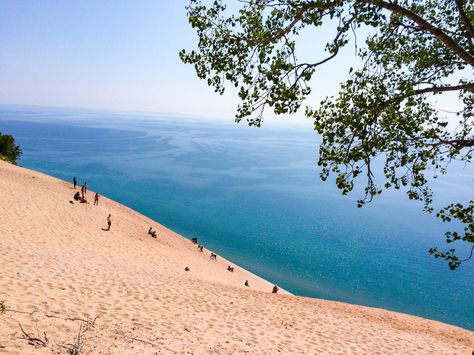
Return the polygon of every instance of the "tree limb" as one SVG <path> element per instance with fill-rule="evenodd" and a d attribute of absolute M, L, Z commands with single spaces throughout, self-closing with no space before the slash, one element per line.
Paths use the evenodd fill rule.
<path fill-rule="evenodd" d="M 372 4 L 381 6 L 381 7 L 410 19 L 419 25 L 423 29 L 435 36 L 435 37 L 449 48 L 461 58 L 468 64 L 472 67 L 474 67 L 474 57 L 472 56 L 460 46 L 450 37 L 441 29 L 431 24 L 413 12 L 405 8 L 400 6 L 395 2 L 388 2 L 376 0 L 363 0 L 364 2 Z"/>
<path fill-rule="evenodd" d="M 424 30 L 430 33 L 452 50 L 469 65 L 474 67 L 474 57 L 465 50 L 441 29 L 431 24 L 415 13 L 399 5 L 395 2 L 388 2 L 376 0 L 362 0 L 364 3 L 377 5 L 381 7 L 410 19 L 416 23 Z M 335 7 L 338 5 L 337 1 L 326 5 L 315 3 L 309 3 L 301 5 L 296 14 L 293 20 L 286 28 L 262 42 L 262 44 L 266 44 L 274 42 L 288 34 L 301 19 L 306 11 L 310 9 L 314 9 L 327 10 Z M 474 30 L 461 6 L 460 13 L 461 17 L 468 28 L 470 34 L 474 33 Z M 456 0 L 457 5 L 462 0 Z"/>
<path fill-rule="evenodd" d="M 272 43 L 287 35 L 296 25 L 302 18 L 305 12 L 311 9 L 315 9 L 326 10 L 333 8 L 338 5 L 336 3 L 329 5 L 323 5 L 315 3 L 308 3 L 302 5 L 297 11 L 295 16 L 292 22 L 286 27 L 281 31 L 259 43 L 264 45 L 267 44 Z"/>
<path fill-rule="evenodd" d="M 462 0 L 455 0 L 456 5 L 458 9 L 460 16 L 461 19 L 469 33 L 472 39 L 473 37 L 474 39 L 474 27 L 467 16 L 464 10 Z"/>
<path fill-rule="evenodd" d="M 415 90 L 407 94 L 397 94 L 391 99 L 384 102 L 382 108 L 386 107 L 386 106 L 397 102 L 401 102 L 407 98 L 413 96 L 429 93 L 439 93 L 452 91 L 469 90 L 474 90 L 474 83 L 469 83 L 467 84 L 456 85 L 436 86 Z"/>
<path fill-rule="evenodd" d="M 466 148 L 474 146 L 474 139 L 468 139 L 464 140 L 458 139 L 454 139 L 456 140 L 440 140 L 439 142 L 428 144 L 428 145 L 436 147 L 437 146 L 445 145 L 449 145 L 458 149 Z"/>
<path fill-rule="evenodd" d="M 474 89 L 474 83 L 470 83 L 466 84 L 459 85 L 441 86 L 435 86 L 428 88 L 421 89 L 415 90 L 413 94 L 409 96 L 412 96 L 427 93 L 436 93 L 452 91 L 456 91 L 470 89 Z"/>

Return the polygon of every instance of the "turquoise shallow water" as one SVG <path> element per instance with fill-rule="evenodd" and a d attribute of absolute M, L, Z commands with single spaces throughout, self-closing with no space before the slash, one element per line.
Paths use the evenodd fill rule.
<path fill-rule="evenodd" d="M 439 320 L 474 330 L 474 261 L 453 272 L 444 263 L 436 260 L 427 254 L 428 248 L 435 245 L 445 247 L 442 235 L 446 227 L 435 218 L 421 212 L 421 206 L 409 200 L 399 192 L 387 192 L 371 205 L 360 209 L 355 208 L 356 192 L 349 197 L 341 197 L 333 182 L 324 183 L 319 180 L 316 162 L 318 137 L 311 131 L 280 129 L 268 127 L 257 129 L 239 125 L 195 121 L 180 116 L 95 112 L 80 110 L 2 107 L 0 111 L 0 132 L 13 134 L 25 152 L 19 164 L 70 181 L 74 174 L 82 181 L 87 179 L 89 187 L 154 219 L 189 238 L 196 236 L 204 245 L 238 264 L 296 294 L 385 308 Z M 466 200 L 474 196 L 473 167 L 463 169 L 453 166 L 449 179 L 442 179 L 434 184 L 438 203 Z"/>

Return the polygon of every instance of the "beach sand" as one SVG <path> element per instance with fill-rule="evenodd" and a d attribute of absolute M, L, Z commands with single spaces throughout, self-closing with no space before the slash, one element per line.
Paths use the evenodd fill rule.
<path fill-rule="evenodd" d="M 80 347 L 81 353 L 122 354 L 239 354 L 324 354 L 470 354 L 474 349 L 474 332 L 438 322 L 385 310 L 294 296 L 282 293 L 271 294 L 272 284 L 236 266 L 234 273 L 226 271 L 227 265 L 235 265 L 218 256 L 216 262 L 209 259 L 210 250 L 200 253 L 190 241 L 136 212 L 102 196 L 99 205 L 70 203 L 74 192 L 72 185 L 52 177 L 0 161 L 0 298 L 8 308 L 0 316 L 0 353 L 26 354 L 33 353 L 66 353 L 76 345 Z M 38 341 L 27 341 L 20 327 L 33 338 L 48 339 L 45 347 Z M 109 212 L 112 216 L 111 231 L 103 231 Z M 157 231 L 157 239 L 151 238 L 147 233 L 150 226 Z M 90 190 L 86 196 L 93 203 L 93 194 Z M 243 286 L 247 278 L 251 287 Z M 190 272 L 183 271 L 188 265 Z"/>

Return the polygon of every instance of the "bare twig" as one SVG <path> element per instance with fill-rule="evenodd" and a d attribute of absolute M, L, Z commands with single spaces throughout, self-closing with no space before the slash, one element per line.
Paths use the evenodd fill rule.
<path fill-rule="evenodd" d="M 136 341 L 153 346 L 154 347 L 158 347 L 160 346 L 156 344 L 147 340 L 142 339 L 130 336 L 117 332 L 114 333 L 116 334 L 127 339 L 133 340 Z M 177 352 L 169 348 L 165 347 L 165 350 L 176 354 Z"/>
<path fill-rule="evenodd" d="M 151 346 L 158 347 L 158 345 L 147 340 L 141 339 L 135 337 L 129 336 L 123 334 L 115 333 L 125 338 L 136 341 L 151 345 Z"/>
<path fill-rule="evenodd" d="M 83 337 L 86 332 L 92 327 L 93 328 L 98 317 L 97 315 L 94 319 L 87 318 L 86 320 L 80 318 L 76 318 L 68 317 L 64 318 L 56 316 L 47 315 L 47 317 L 57 318 L 65 320 L 69 320 L 74 321 L 79 320 L 82 322 L 80 326 L 77 334 L 74 340 L 74 343 L 70 343 L 56 344 L 60 347 L 68 350 L 71 355 L 78 355 L 81 353 L 84 343 Z"/>
<path fill-rule="evenodd" d="M 32 315 L 38 311 L 37 309 L 34 310 L 30 312 L 17 310 L 9 308 L 7 308 L 6 307 L 5 312 L 12 312 L 16 313 Z"/>
<path fill-rule="evenodd" d="M 71 321 L 80 321 L 88 324 L 93 327 L 94 324 L 98 316 L 96 317 L 92 320 L 90 318 L 86 319 L 75 317 L 62 317 L 48 314 L 44 315 L 48 318 L 53 318 Z"/>
<path fill-rule="evenodd" d="M 35 337 L 26 332 L 23 328 L 20 322 L 18 321 L 19 326 L 23 334 L 22 338 L 28 340 L 28 344 L 36 346 L 40 345 L 44 347 L 48 345 L 49 340 L 47 337 L 46 332 L 43 332 L 43 335 L 44 339 L 41 339 L 39 335 L 37 336 L 39 337 Z"/>

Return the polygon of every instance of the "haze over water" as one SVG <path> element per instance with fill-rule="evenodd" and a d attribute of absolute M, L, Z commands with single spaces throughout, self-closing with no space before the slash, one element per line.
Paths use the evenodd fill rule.
<path fill-rule="evenodd" d="M 474 262 L 467 263 L 453 273 L 445 263 L 430 256 L 427 251 L 432 246 L 447 248 L 442 234 L 449 228 L 433 216 L 423 213 L 421 204 L 410 201 L 401 191 L 385 192 L 370 205 L 358 210 L 354 201 L 362 196 L 362 185 L 348 197 L 341 196 L 333 181 L 321 182 L 316 164 L 318 137 L 313 131 L 265 126 L 259 129 L 233 124 L 231 117 L 228 124 L 199 121 L 180 116 L 96 112 L 70 109 L 14 108 L 0 106 L 0 132 L 13 134 L 24 151 L 20 165 L 70 181 L 75 174 L 81 183 L 86 179 L 89 187 L 150 217 L 188 238 L 195 237 L 208 248 L 265 278 L 298 295 L 322 298 L 391 309 L 474 329 Z M 467 200 L 474 195 L 473 168 L 452 166 L 448 178 L 442 178 L 434 184 L 438 205 Z"/>

